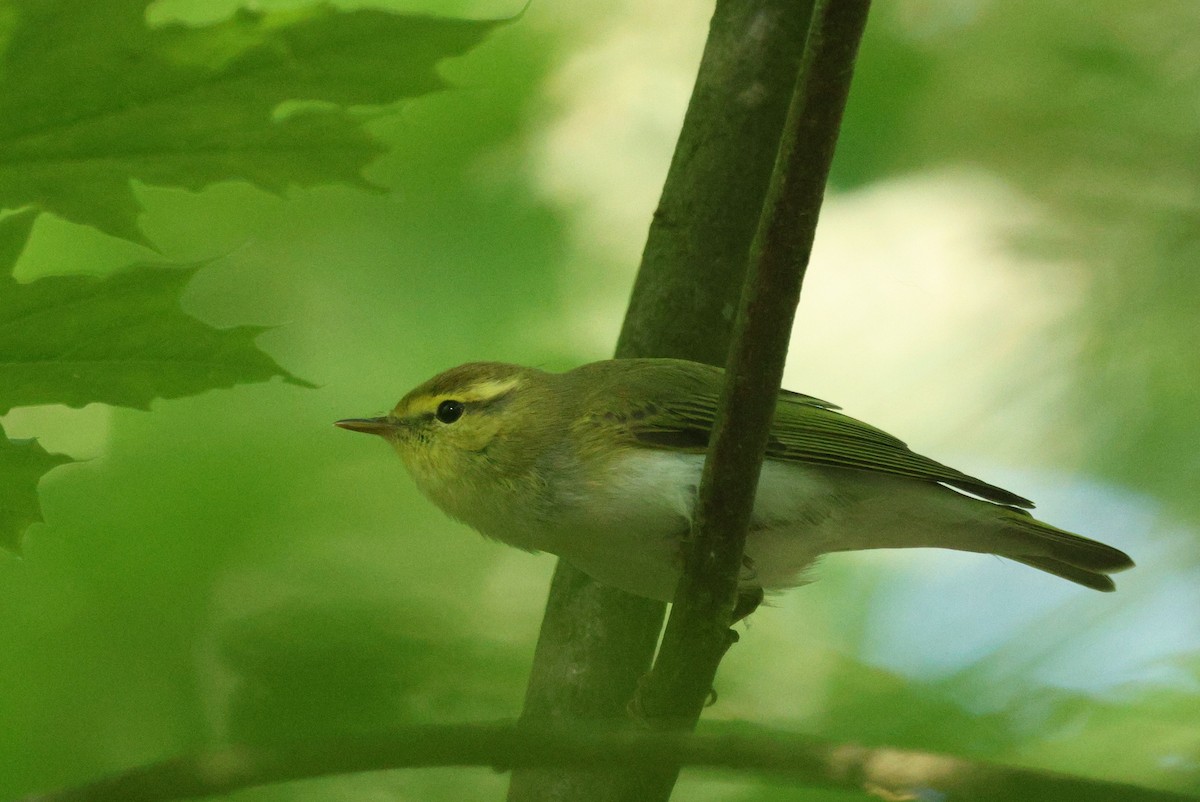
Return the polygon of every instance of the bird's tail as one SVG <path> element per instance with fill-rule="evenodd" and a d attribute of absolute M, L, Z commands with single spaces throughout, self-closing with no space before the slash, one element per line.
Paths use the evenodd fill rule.
<path fill-rule="evenodd" d="M 1006 516 L 1005 526 L 1006 544 L 1000 555 L 1092 589 L 1107 592 L 1115 591 L 1115 584 L 1109 575 L 1133 567 L 1133 560 L 1123 551 L 1107 545 L 1054 527 L 1037 520 L 1020 510 L 1013 510 L 1011 516 Z"/>

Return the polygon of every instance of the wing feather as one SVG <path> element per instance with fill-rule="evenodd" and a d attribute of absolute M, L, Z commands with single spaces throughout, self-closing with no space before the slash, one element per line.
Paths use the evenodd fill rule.
<path fill-rule="evenodd" d="M 1033 508 L 1030 500 L 911 451 L 900 439 L 842 413 L 832 404 L 798 393 L 780 391 L 767 452 L 769 458 L 790 462 L 876 472 L 947 485 L 996 503 L 1021 508 Z M 645 371 L 623 372 L 621 387 L 611 386 L 606 391 L 616 396 L 639 399 L 637 412 L 621 415 L 633 442 L 642 446 L 694 452 L 705 450 L 714 424 L 719 389 L 723 374 L 719 369 L 668 360 L 636 360 L 645 363 Z"/>

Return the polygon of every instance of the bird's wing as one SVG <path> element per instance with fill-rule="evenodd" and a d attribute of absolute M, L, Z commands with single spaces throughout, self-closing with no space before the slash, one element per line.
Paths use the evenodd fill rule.
<path fill-rule="evenodd" d="M 777 404 L 768 453 L 772 458 L 841 467 L 876 471 L 904 477 L 943 483 L 997 503 L 1032 509 L 1032 501 L 911 451 L 904 442 L 881 430 L 819 404 L 800 402 L 782 397 Z"/>
<path fill-rule="evenodd" d="M 913 452 L 900 440 L 878 429 L 839 412 L 831 405 L 809 396 L 783 391 L 779 395 L 766 456 L 776 460 L 875 472 L 945 484 L 999 504 L 1028 508 L 1035 506 L 1029 500 Z M 707 447 L 716 414 L 717 398 L 712 389 L 687 381 L 684 386 L 661 383 L 655 387 L 654 398 L 636 419 L 626 421 L 635 442 L 641 446 L 701 452 Z"/>

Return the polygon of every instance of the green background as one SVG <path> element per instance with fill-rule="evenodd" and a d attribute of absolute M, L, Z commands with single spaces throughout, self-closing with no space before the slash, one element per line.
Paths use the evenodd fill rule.
<path fill-rule="evenodd" d="M 386 447 L 331 427 L 337 418 L 376 414 L 433 373 L 467 360 L 494 359 L 564 368 L 608 353 L 704 37 L 705 13 L 688 5 L 593 4 L 585 10 L 545 1 L 439 70 L 457 88 L 355 115 L 387 148 L 364 172 L 383 192 L 341 185 L 287 188 L 275 195 L 233 179 L 185 189 L 134 182 L 147 247 L 44 213 L 14 271 L 20 281 L 74 273 L 107 275 L 138 262 L 203 263 L 181 298 L 184 311 L 214 326 L 265 325 L 257 344 L 313 390 L 277 379 L 152 403 L 149 408 L 24 406 L 3 417 L 5 430 L 81 460 L 52 470 L 40 484 L 44 521 L 25 533 L 22 557 L 0 556 L 0 799 L 46 789 L 213 744 L 517 716 L 553 559 L 509 550 L 450 522 L 420 497 Z M 816 568 L 817 583 L 781 596 L 756 616 L 722 668 L 712 717 L 759 721 L 835 739 L 914 747 L 1200 793 L 1200 389 L 1199 154 L 1200 8 L 1185 2 L 881 2 L 867 33 L 806 298 L 788 378 L 909 440 L 918 449 L 1034 498 L 1047 520 L 1124 547 L 1140 564 L 1103 597 L 988 557 L 922 554 L 838 555 Z M 404 771 L 240 792 L 245 799 L 499 799 L 507 778 L 484 768 Z M 903 242 L 929 245 L 977 195 L 994 237 L 976 250 L 1001 255 L 953 274 L 919 272 L 921 255 L 889 250 L 879 220 L 893 221 Z M 677 794 L 686 799 L 793 799 L 788 787 L 737 775 L 688 772 Z M 153 5 L 151 20 L 220 21 L 236 5 L 191 0 Z M 495 18 L 519 12 L 511 3 L 376 3 L 376 7 Z M 855 316 L 858 300 L 890 310 L 824 341 L 809 328 Z M 824 280 L 872 237 L 884 242 L 866 272 Z"/>

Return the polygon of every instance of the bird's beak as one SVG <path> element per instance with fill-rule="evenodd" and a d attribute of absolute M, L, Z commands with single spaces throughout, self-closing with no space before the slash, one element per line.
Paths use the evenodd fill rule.
<path fill-rule="evenodd" d="M 348 430 L 382 436 L 388 436 L 397 430 L 397 422 L 387 417 L 378 417 L 362 419 L 347 419 L 336 421 L 334 425 Z"/>

